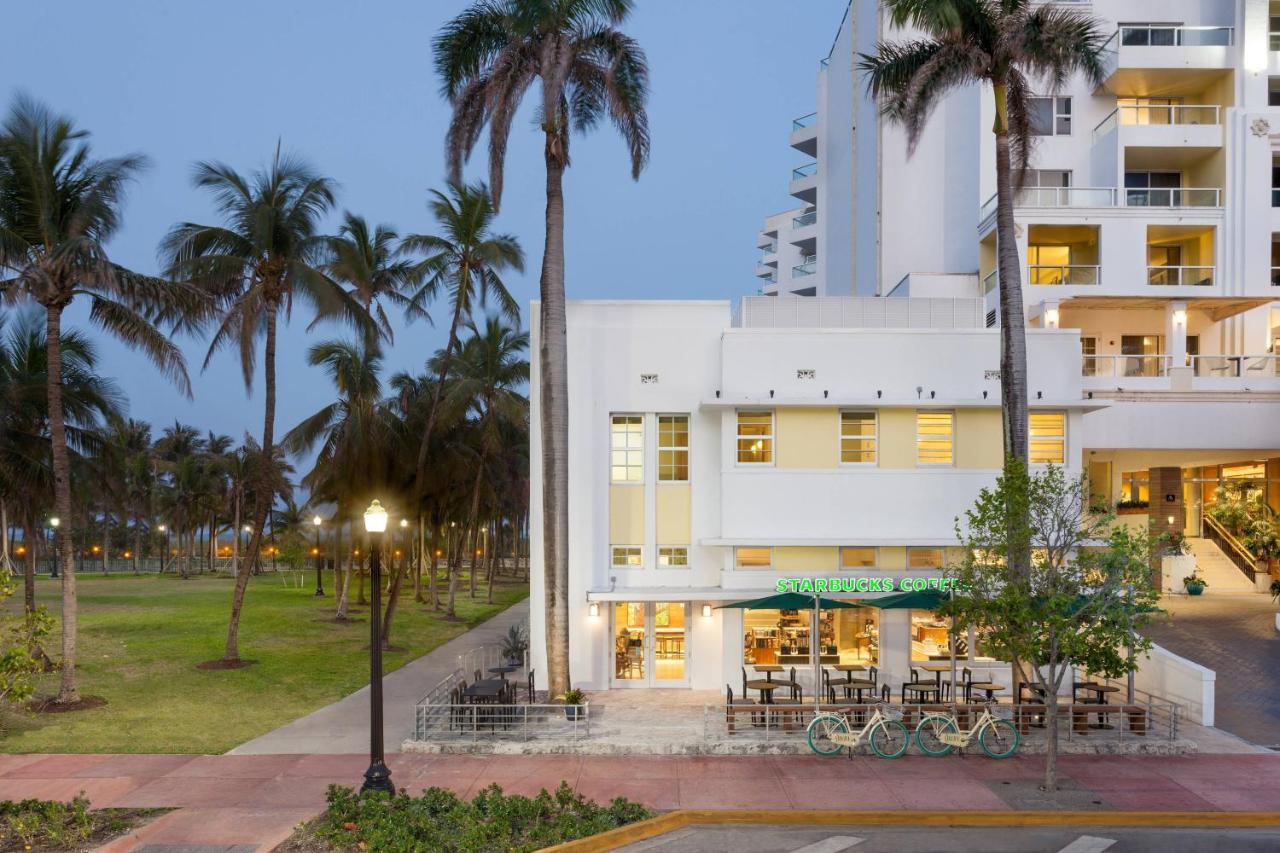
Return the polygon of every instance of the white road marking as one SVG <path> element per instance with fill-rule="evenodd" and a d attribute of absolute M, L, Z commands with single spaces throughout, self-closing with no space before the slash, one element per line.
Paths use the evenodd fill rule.
<path fill-rule="evenodd" d="M 1115 844 L 1116 840 L 1084 835 L 1080 837 L 1060 850 L 1059 853 L 1101 853 Z"/>
<path fill-rule="evenodd" d="M 861 837 L 845 836 L 832 836 L 820 841 L 795 849 L 791 853 L 837 853 L 855 846 L 865 840 Z"/>

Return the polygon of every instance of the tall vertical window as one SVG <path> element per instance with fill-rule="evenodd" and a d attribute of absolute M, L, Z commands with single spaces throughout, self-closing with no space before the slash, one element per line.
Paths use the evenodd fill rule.
<path fill-rule="evenodd" d="M 643 481 L 643 417 L 639 415 L 613 415 L 611 419 L 610 461 L 611 481 L 617 483 L 637 483 Z"/>
<path fill-rule="evenodd" d="M 917 411 L 917 465 L 954 465 L 954 413 L 937 411 Z"/>
<path fill-rule="evenodd" d="M 684 482 L 689 480 L 689 417 L 685 415 L 658 415 L 658 481 Z"/>
<path fill-rule="evenodd" d="M 876 464 L 877 429 L 876 413 L 872 411 L 843 411 L 841 415 L 841 462 L 848 464 Z"/>
<path fill-rule="evenodd" d="M 773 411 L 738 411 L 737 416 L 737 462 L 741 464 L 773 464 Z"/>
<path fill-rule="evenodd" d="M 1029 447 L 1030 463 L 1035 464 L 1050 464 L 1063 465 L 1065 458 L 1065 412 L 1033 412 L 1028 415 L 1030 436 Z"/>

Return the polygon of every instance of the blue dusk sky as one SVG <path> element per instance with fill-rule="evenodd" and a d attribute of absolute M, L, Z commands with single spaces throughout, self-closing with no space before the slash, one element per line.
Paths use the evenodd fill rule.
<path fill-rule="evenodd" d="M 449 113 L 431 64 L 431 42 L 441 24 L 467 6 L 463 0 L 376 2 L 190 2 L 64 0 L 16 5 L 6 11 L 7 37 L 0 55 L 0 96 L 26 91 L 91 131 L 96 156 L 144 152 L 153 166 L 129 193 L 124 226 L 109 248 L 117 263 L 155 273 L 157 243 L 175 221 L 215 222 L 208 199 L 189 185 L 193 161 L 222 160 L 245 173 L 266 163 L 278 140 L 340 183 L 339 206 L 411 234 L 431 231 L 425 192 L 444 182 L 443 140 Z M 792 119 L 813 110 L 818 62 L 829 50 L 847 1 L 642 0 L 626 29 L 646 48 L 651 69 L 652 160 L 638 182 L 631 181 L 625 151 L 611 127 L 575 139 L 566 185 L 566 285 L 569 298 L 734 298 L 756 291 L 754 235 L 765 215 L 794 206 L 786 192 L 789 170 L 805 159 L 786 145 Z M 99 334 L 102 372 L 115 378 L 129 397 L 131 414 L 161 428 L 175 419 L 237 438 L 261 431 L 261 397 L 246 393 L 235 354 L 224 350 L 203 373 L 204 342 L 183 340 L 196 394 L 187 401 L 138 356 Z M 543 231 L 544 182 L 540 140 L 528 109 L 512 131 L 499 230 L 517 235 L 526 250 L 527 272 L 507 281 L 524 310 L 537 293 Z M 345 334 L 337 326 L 305 331 L 311 317 L 297 314 L 280 338 L 277 436 L 333 398 L 326 376 L 304 364 L 308 343 Z M 401 324 L 386 357 L 387 371 L 418 370 L 443 341 L 448 317 L 436 309 L 437 326 Z M 486 159 L 481 151 L 467 176 L 483 178 Z M 88 326 L 83 305 L 69 315 L 71 325 Z"/>

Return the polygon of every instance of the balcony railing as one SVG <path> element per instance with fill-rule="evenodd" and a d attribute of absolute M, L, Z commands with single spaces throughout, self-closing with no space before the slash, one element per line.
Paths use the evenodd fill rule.
<path fill-rule="evenodd" d="M 993 270 L 984 277 L 983 282 L 983 292 L 984 296 L 991 293 L 996 290 L 999 284 L 999 275 L 998 270 Z"/>
<path fill-rule="evenodd" d="M 1050 265 L 1037 264 L 1028 266 L 1028 280 L 1031 285 L 1097 285 L 1100 280 L 1100 267 L 1096 265 Z"/>
<path fill-rule="evenodd" d="M 817 218 L 817 210 L 810 211 L 799 216 L 793 217 L 792 224 L 793 229 L 797 229 L 816 224 Z"/>
<path fill-rule="evenodd" d="M 1280 51 L 1280 32 L 1269 32 L 1269 51 Z"/>
<path fill-rule="evenodd" d="M 817 169 L 817 163 L 813 162 L 792 170 L 792 180 L 798 180 L 816 175 Z"/>
<path fill-rule="evenodd" d="M 1137 105 L 1120 105 L 1117 109 L 1120 124 L 1124 126 L 1207 125 L 1219 125 L 1221 121 L 1221 107 L 1217 105 L 1187 105 L 1181 104 L 1153 105 L 1139 104 Z"/>
<path fill-rule="evenodd" d="M 1215 266 L 1148 266 L 1148 284 L 1158 286 L 1212 286 L 1214 282 Z"/>
<path fill-rule="evenodd" d="M 1117 33 L 1120 46 L 1130 47 L 1180 47 L 1231 46 L 1234 42 L 1234 28 L 1229 26 L 1187 26 L 1158 23 L 1148 24 L 1128 24 L 1120 26 Z"/>
<path fill-rule="evenodd" d="M 1217 188 L 1125 188 L 1124 193 L 1124 204 L 1129 207 L 1167 207 L 1171 208 L 1194 207 L 1222 207 L 1222 190 Z"/>
<path fill-rule="evenodd" d="M 757 247 L 761 250 L 763 255 L 775 254 L 778 250 L 778 244 L 775 242 Z"/>
<path fill-rule="evenodd" d="M 756 277 L 771 283 L 777 283 L 777 271 L 764 265 L 758 264 L 756 268 Z"/>
<path fill-rule="evenodd" d="M 813 275 L 816 271 L 816 256 L 806 256 L 801 264 L 792 267 L 792 278 L 798 278 Z"/>
<path fill-rule="evenodd" d="M 792 130 L 800 130 L 810 127 L 816 123 L 818 113 L 814 112 L 807 115 L 794 119 L 792 126 Z"/>
<path fill-rule="evenodd" d="M 1271 266 L 1271 286 L 1276 287 L 1280 287 L 1280 266 Z"/>
<path fill-rule="evenodd" d="M 1269 378 L 1280 376 L 1280 356 L 1272 355 L 1201 355 L 1189 357 L 1196 377 L 1255 378 Z"/>
<path fill-rule="evenodd" d="M 1138 377 L 1159 377 L 1166 376 L 1171 365 L 1171 357 L 1166 355 L 1084 355 L 1082 359 L 1082 376 L 1107 378 Z"/>

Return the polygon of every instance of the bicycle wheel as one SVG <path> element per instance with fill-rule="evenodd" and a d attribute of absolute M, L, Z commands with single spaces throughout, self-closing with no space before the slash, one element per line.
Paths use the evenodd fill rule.
<path fill-rule="evenodd" d="M 832 714 L 820 714 L 813 719 L 807 729 L 807 741 L 812 751 L 818 755 L 831 756 L 839 754 L 845 747 L 831 740 L 830 736 L 837 733 L 847 734 L 849 730 L 846 722 L 842 717 Z"/>
<path fill-rule="evenodd" d="M 903 755 L 907 750 L 910 744 L 911 738 L 910 732 L 902 722 L 894 719 L 885 719 L 870 732 L 870 747 L 878 757 L 885 759 L 894 759 Z"/>
<path fill-rule="evenodd" d="M 924 754 L 935 757 L 946 756 L 954 750 L 953 746 L 942 741 L 941 737 L 944 733 L 955 734 L 959 732 L 955 720 L 948 716 L 939 714 L 932 714 L 924 717 L 917 726 L 915 734 L 917 743 Z"/>
<path fill-rule="evenodd" d="M 1007 758 L 1013 755 L 1019 747 L 1021 737 L 1016 727 L 1009 720 L 998 719 L 991 722 L 983 728 L 978 737 L 979 743 L 986 755 L 992 758 L 999 759 Z"/>

